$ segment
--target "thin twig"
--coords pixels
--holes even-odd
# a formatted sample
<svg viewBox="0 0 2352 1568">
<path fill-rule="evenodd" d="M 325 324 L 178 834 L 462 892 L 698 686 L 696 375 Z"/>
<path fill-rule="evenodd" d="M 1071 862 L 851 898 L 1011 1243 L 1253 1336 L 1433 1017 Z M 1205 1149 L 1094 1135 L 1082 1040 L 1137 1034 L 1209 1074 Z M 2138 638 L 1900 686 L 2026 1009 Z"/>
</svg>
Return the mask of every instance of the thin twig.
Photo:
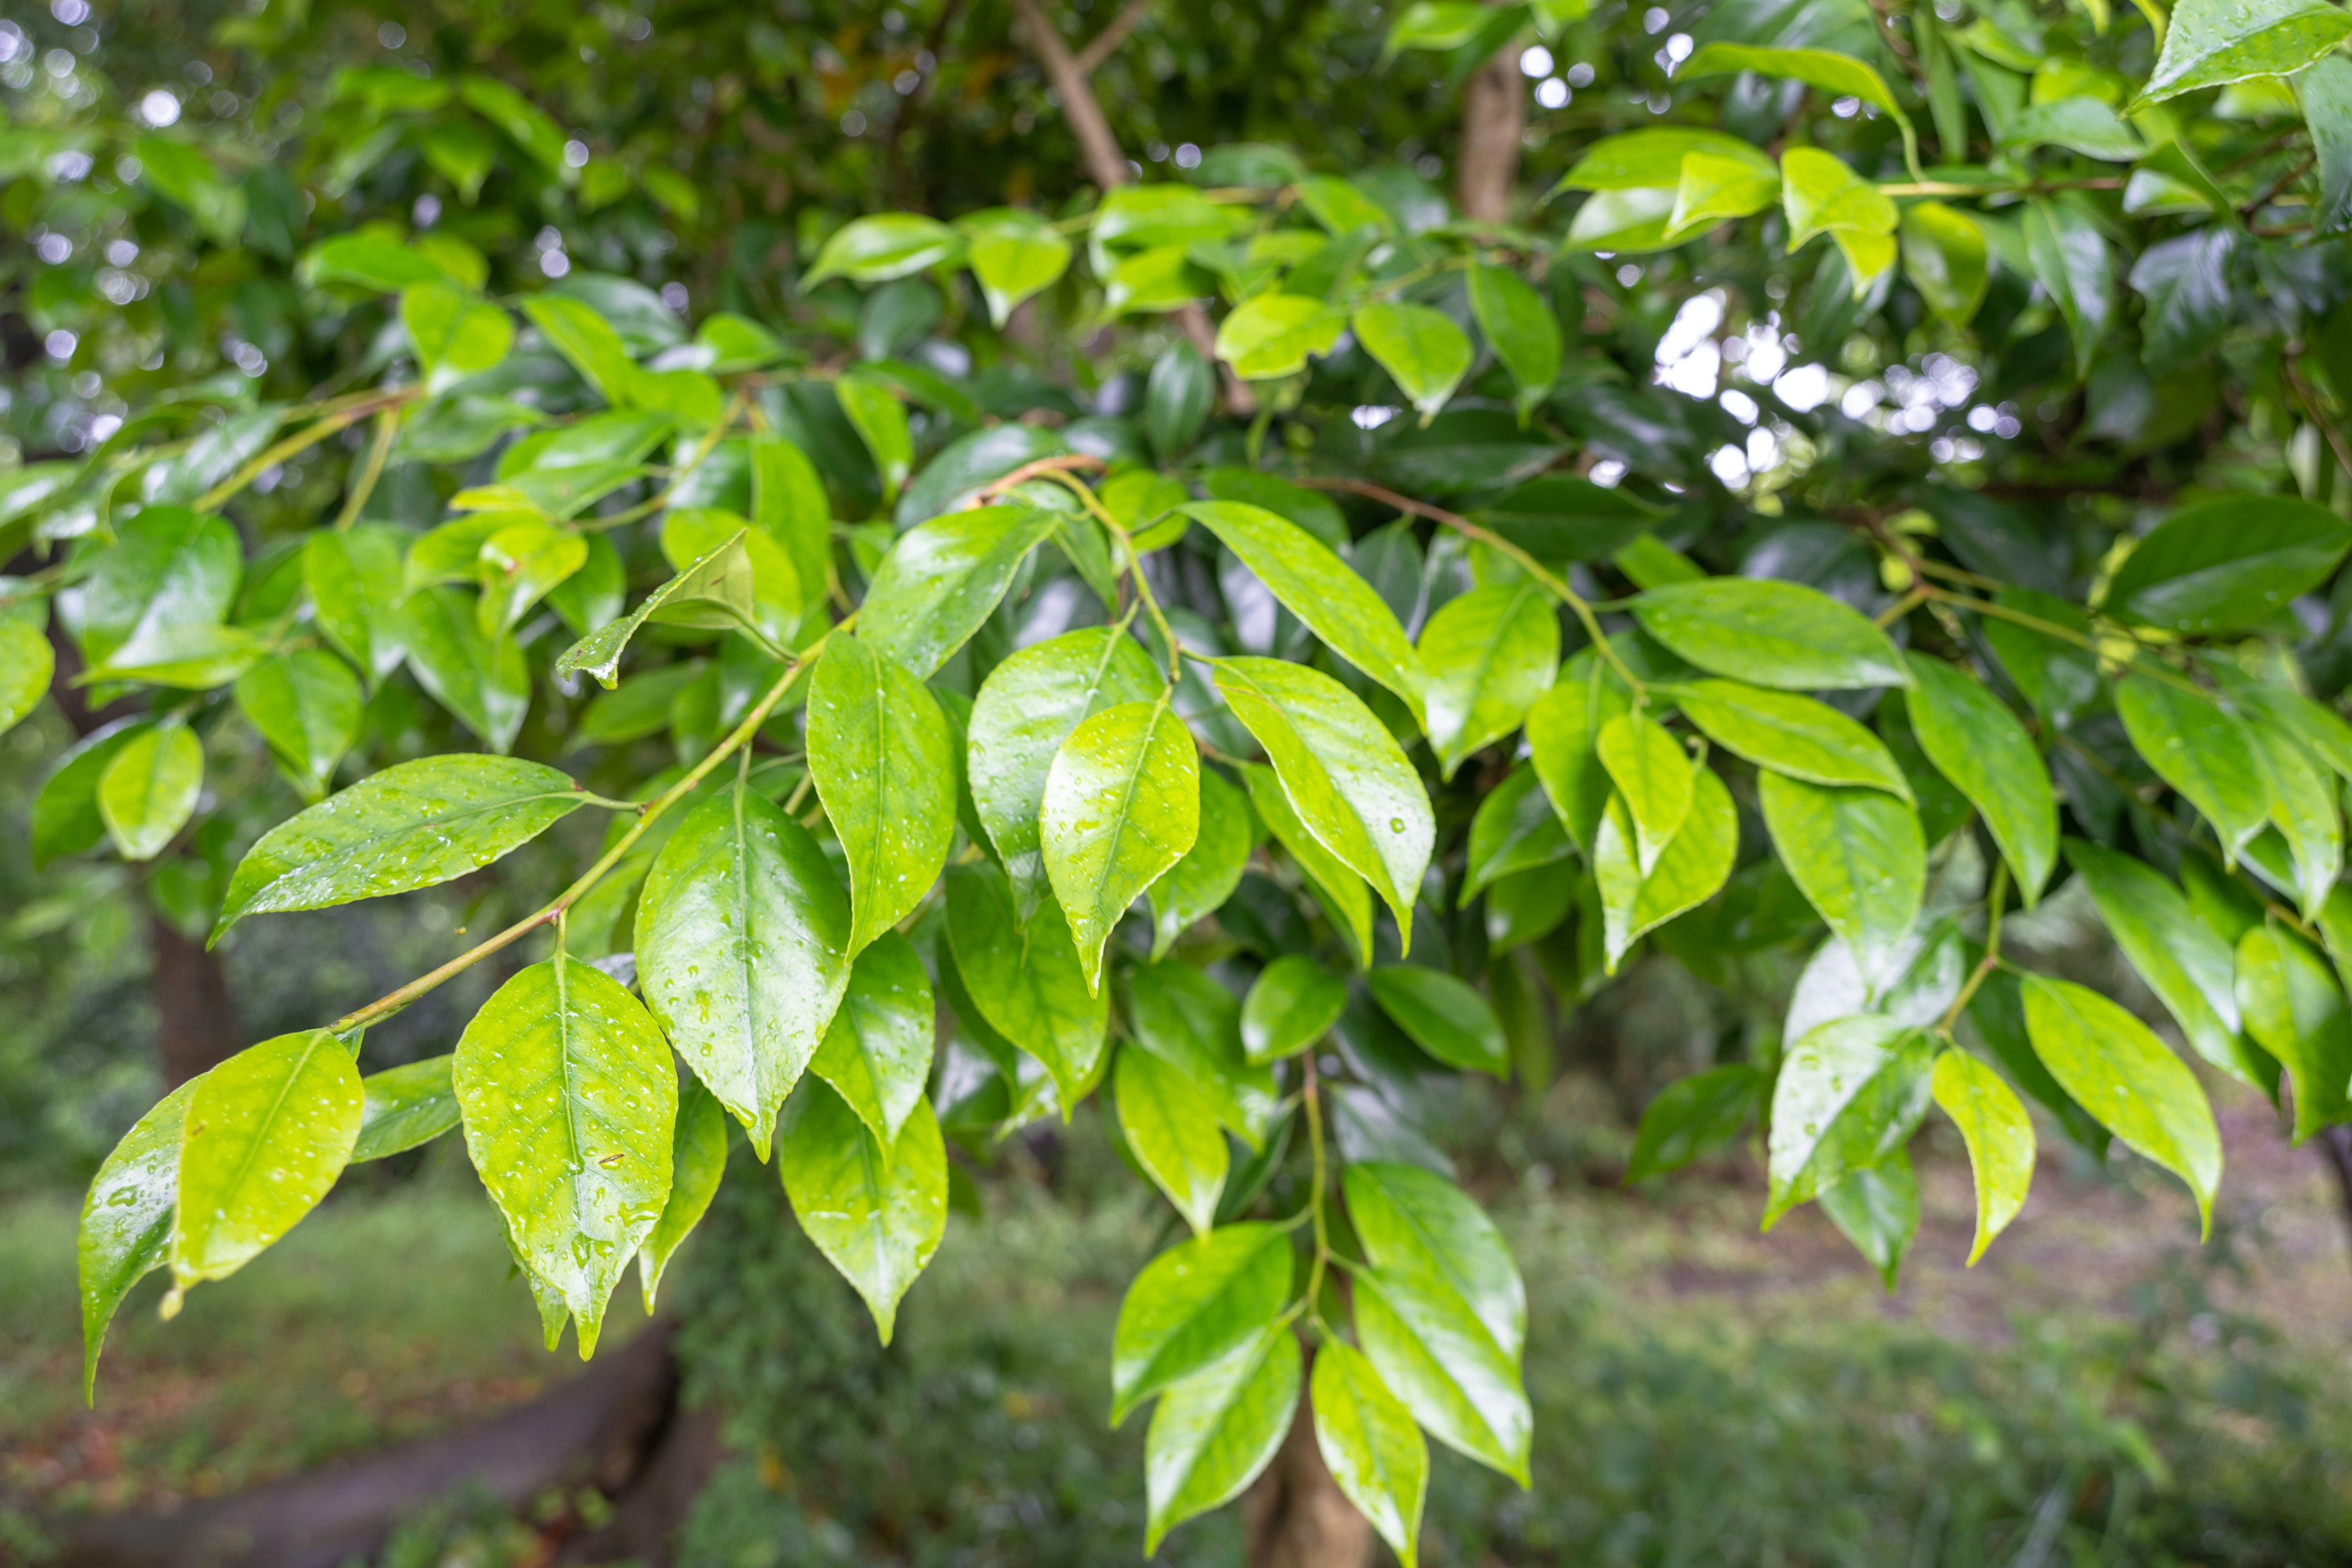
<svg viewBox="0 0 2352 1568">
<path fill-rule="evenodd" d="M 1090 77 L 1121 45 L 1150 9 L 1155 0 L 1130 0 L 1121 12 L 1076 55 L 1075 63 L 1080 70 Z"/>
<path fill-rule="evenodd" d="M 402 408 L 393 407 L 378 413 L 376 433 L 362 468 L 352 485 L 345 503 L 334 525 L 336 531 L 347 531 L 358 521 L 364 506 L 383 472 L 400 422 Z"/>
</svg>

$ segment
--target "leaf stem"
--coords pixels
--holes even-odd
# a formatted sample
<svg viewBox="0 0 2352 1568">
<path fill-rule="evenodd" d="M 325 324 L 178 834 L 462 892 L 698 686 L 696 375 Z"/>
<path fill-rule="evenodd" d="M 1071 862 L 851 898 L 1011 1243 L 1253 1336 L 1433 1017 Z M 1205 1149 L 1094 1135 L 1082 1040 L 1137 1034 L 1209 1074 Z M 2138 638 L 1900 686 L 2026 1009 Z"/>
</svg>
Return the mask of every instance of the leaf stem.
<svg viewBox="0 0 2352 1568">
<path fill-rule="evenodd" d="M 265 471 L 374 413 L 404 405 L 421 395 L 422 387 L 409 386 L 371 395 L 365 399 L 323 415 L 301 431 L 275 442 L 196 500 L 193 509 L 201 512 L 213 511 L 250 484 Z"/>
<path fill-rule="evenodd" d="M 789 661 L 786 669 L 746 713 L 735 728 L 668 790 L 638 808 L 639 817 L 580 878 L 547 905 L 425 974 L 336 1021 L 330 1029 L 341 1037 L 396 1013 L 457 975 L 542 925 L 562 921 L 569 910 L 625 857 L 656 820 L 689 794 L 728 756 L 745 745 L 806 666 L 815 659 L 831 632 Z"/>
<path fill-rule="evenodd" d="M 1331 1260 L 1326 1199 L 1328 1167 L 1317 1068 L 1312 1046 L 1301 1058 L 1304 1075 L 1301 1098 L 1307 1123 L 1312 1170 L 1310 1201 L 1315 1252 L 1302 1301 L 1307 1312 L 1315 1313 L 1323 1280 Z"/>
<path fill-rule="evenodd" d="M 1952 1028 L 1982 984 L 2000 964 L 2000 947 L 2003 906 L 2008 887 L 2008 867 L 2005 859 L 1997 859 L 1987 894 L 1988 921 L 1984 952 L 1935 1029 L 1935 1033 L 1948 1039 Z"/>
<path fill-rule="evenodd" d="M 363 467 L 351 487 L 349 494 L 333 527 L 337 532 L 347 531 L 358 521 L 365 504 L 380 479 L 388 461 L 388 456 L 399 426 L 403 409 L 397 405 L 378 412 L 376 433 Z"/>
<path fill-rule="evenodd" d="M 1297 481 L 1307 487 L 1360 494 L 1406 513 L 1425 518 L 1485 544 L 1513 562 L 1577 615 L 1600 657 L 1609 663 L 1638 696 L 1644 689 L 1644 684 L 1611 645 L 1591 604 L 1525 549 L 1461 515 L 1407 497 L 1373 482 L 1351 478 L 1308 476 Z"/>
</svg>

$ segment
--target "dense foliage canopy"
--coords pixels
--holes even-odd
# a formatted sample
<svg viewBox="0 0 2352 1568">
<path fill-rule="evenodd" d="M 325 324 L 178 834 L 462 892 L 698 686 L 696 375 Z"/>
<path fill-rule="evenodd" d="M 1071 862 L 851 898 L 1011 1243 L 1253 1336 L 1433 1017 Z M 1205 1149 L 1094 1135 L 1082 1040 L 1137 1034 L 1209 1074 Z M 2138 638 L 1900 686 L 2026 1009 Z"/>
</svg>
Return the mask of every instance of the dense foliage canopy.
<svg viewBox="0 0 2352 1568">
<path fill-rule="evenodd" d="M 199 128 L 177 91 L 97 82 L 65 46 L 0 26 L 12 106 L 0 216 L 26 241 L 16 300 L 53 368 L 16 382 L 0 668 L 0 719 L 57 698 L 99 714 L 35 805 L 36 857 L 119 856 L 174 919 L 209 929 L 445 882 L 587 813 L 576 878 L 530 917 L 320 1028 L 265 1040 L 172 1092 L 130 1132 L 91 1186 L 81 1247 L 89 1363 L 130 1286 L 168 1267 L 171 1297 L 244 1267 L 315 1205 L 345 1169 L 459 1129 L 555 1340 L 569 1321 L 585 1354 L 632 1260 L 649 1299 L 745 1134 L 883 1334 L 944 1233 L 966 1152 L 1103 1093 L 1123 1151 L 1190 1229 L 1133 1282 L 1111 1352 L 1117 1419 L 1151 1400 L 1150 1538 L 1234 1496 L 1272 1458 L 1305 1388 L 1334 1479 L 1409 1562 L 1428 1468 L 1423 1435 L 1524 1478 L 1526 1300 L 1513 1261 L 1429 1131 L 1461 1074 L 1542 1081 L 1556 1023 L 1645 959 L 1718 988 L 1741 1026 L 1645 1116 L 1630 1177 L 1661 1173 L 1763 1128 L 1772 1221 L 1814 1199 L 1892 1282 L 1919 1212 L 1906 1146 L 1932 1106 L 1958 1125 L 1976 1172 L 1979 1254 L 2023 1205 L 2042 1123 L 2102 1154 L 2112 1138 L 2180 1177 L 2210 1213 L 2223 1152 L 2200 1074 L 2116 1001 L 2004 956 L 2002 920 L 2077 880 L 2202 1068 L 2286 1099 L 2297 1137 L 2345 1117 L 2352 1073 L 2340 781 L 2352 776 L 2342 414 L 2352 405 L 2350 14 L 2316 0 L 2188 0 L 2177 9 L 1732 0 L 1693 13 L 1421 0 L 1372 32 L 1314 11 L 1267 58 L 1299 77 L 1291 141 L 1155 142 L 1153 178 L 1040 189 L 1018 157 L 1047 106 L 1003 90 L 950 9 L 897 97 L 936 91 L 925 209 L 847 214 L 848 192 L 908 185 L 894 117 L 878 151 L 762 144 L 808 92 L 854 141 L 869 128 L 842 53 L 802 26 L 520 11 L 399 64 L 355 65 Z M 1501 216 L 1458 216 L 1424 166 L 1374 160 L 1383 79 L 1448 90 L 1502 56 L 1538 108 L 1518 147 L 1555 175 Z M 463 968 L 526 955 L 445 1057 L 367 1072 L 366 1031 Z M 733 51 L 694 94 L 687 138 L 629 84 L 648 60 Z M 271 6 L 223 26 L 225 49 L 331 51 L 302 12 Z M 609 147 L 569 135 L 558 112 L 614 102 Z M 1192 22 L 1130 47 L 1176 79 Z"/>
</svg>

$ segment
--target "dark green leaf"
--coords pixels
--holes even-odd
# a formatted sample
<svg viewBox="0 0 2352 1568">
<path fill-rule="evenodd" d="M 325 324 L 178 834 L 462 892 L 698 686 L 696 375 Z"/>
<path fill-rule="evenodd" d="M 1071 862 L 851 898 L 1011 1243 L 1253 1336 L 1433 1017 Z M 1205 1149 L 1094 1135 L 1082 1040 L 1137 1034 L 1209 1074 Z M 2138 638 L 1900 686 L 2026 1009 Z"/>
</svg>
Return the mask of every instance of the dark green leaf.
<svg viewBox="0 0 2352 1568">
<path fill-rule="evenodd" d="M 2184 634 L 2201 635 L 2250 628 L 2275 619 L 2294 599 L 2325 584 L 2352 547 L 2352 527 L 2326 509 L 2292 498 L 2242 496 L 2210 501 L 2181 512 L 2139 541 L 2114 575 L 2105 604 L 2112 612 Z"/>
<path fill-rule="evenodd" d="M 1704 680 L 1674 687 L 1664 692 L 1709 740 L 1757 765 L 1816 784 L 1877 788 L 1909 802 L 1913 795 L 1899 767 L 1880 741 L 1857 722 L 1826 704 L 1799 695 L 1721 680 Z"/>
<path fill-rule="evenodd" d="M 1017 925 L 1006 881 L 994 867 L 980 863 L 958 866 L 947 878 L 947 927 L 957 969 L 984 1019 L 992 1028 L 1046 1067 L 1057 1087 L 1065 1121 L 1097 1080 L 1107 1063 L 1108 994 L 1091 992 L 1066 921 L 1050 900 L 1025 930 Z"/>
<path fill-rule="evenodd" d="M 894 1142 L 929 1080 L 935 1046 L 934 1000 L 929 982 L 913 945 L 895 931 L 879 938 L 857 956 L 846 991 L 809 1068 L 835 1088 L 885 1147 Z"/>
<path fill-rule="evenodd" d="M 1148 894 L 1154 917 L 1153 958 L 1163 957 L 1182 931 L 1224 905 L 1238 884 L 1252 848 L 1254 837 L 1249 807 L 1242 793 L 1212 770 L 1200 773 L 1199 827 L 1192 848 L 1152 886 Z"/>
<path fill-rule="evenodd" d="M 1969 674 L 1942 661 L 1915 657 L 1908 661 L 1915 685 L 1906 697 L 1907 717 L 1921 747 L 1935 766 L 1975 806 L 2007 859 L 2025 905 L 2033 905 L 2055 865 L 2058 836 L 2057 806 L 2046 768 L 2029 734 L 2010 710 Z"/>
<path fill-rule="evenodd" d="M 1242 1006 L 1241 1022 L 1243 1044 L 1250 1062 L 1269 1063 L 1284 1059 L 1311 1047 L 1331 1028 L 1347 1005 L 1346 984 L 1312 958 L 1301 953 L 1279 956 L 1256 977 Z"/>
<path fill-rule="evenodd" d="M 1884 634 L 1861 615 L 1814 589 L 1790 582 L 1720 577 L 1649 589 L 1631 606 L 1643 629 L 1678 656 L 1713 673 L 1783 689 L 1847 689 L 1909 683 L 1901 658 Z"/>
<path fill-rule="evenodd" d="M 2259 926 L 2244 934 L 2236 950 L 2235 989 L 2247 1032 L 2284 1066 L 2294 1088 L 2294 1138 L 2297 1142 L 2347 1115 L 2347 1084 L 2352 1081 L 2352 1016 L 2336 980 L 2319 953 L 2290 931 Z"/>
<path fill-rule="evenodd" d="M 2116 684 L 2116 704 L 2133 745 L 2154 771 L 2200 811 L 2215 828 L 2227 858 L 2244 848 L 2267 823 L 2271 805 L 2268 781 L 2252 742 L 2240 721 L 2202 695 L 2147 676 L 2128 675 Z"/>
<path fill-rule="evenodd" d="M 1509 1057 L 1500 1024 L 1486 996 L 1466 983 L 1442 971 L 1413 965 L 1393 964 L 1375 967 L 1368 976 L 1371 993 L 1384 1012 L 1418 1045 L 1439 1059 L 1455 1067 L 1507 1077 Z"/>
<path fill-rule="evenodd" d="M 1027 552 L 1055 531 L 1057 514 L 1041 508 L 1012 503 L 953 512 L 923 523 L 901 535 L 873 580 L 858 617 L 860 639 L 927 679 L 993 611 Z"/>
<path fill-rule="evenodd" d="M 1652 1100 L 1641 1117 L 1624 1178 L 1625 1184 L 1675 1171 L 1736 1140 L 1759 1104 L 1765 1083 L 1764 1076 L 1754 1067 L 1738 1063 L 1695 1074 L 1670 1084 Z"/>
</svg>

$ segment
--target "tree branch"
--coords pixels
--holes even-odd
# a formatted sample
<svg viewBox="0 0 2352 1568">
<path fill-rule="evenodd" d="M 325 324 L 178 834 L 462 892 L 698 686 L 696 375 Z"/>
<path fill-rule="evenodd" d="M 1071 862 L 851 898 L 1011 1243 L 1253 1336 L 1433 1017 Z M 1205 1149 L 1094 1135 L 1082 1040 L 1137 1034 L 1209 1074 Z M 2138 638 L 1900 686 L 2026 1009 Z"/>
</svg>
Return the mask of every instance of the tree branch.
<svg viewBox="0 0 2352 1568">
<path fill-rule="evenodd" d="M 1155 0 L 1129 0 L 1118 16 L 1081 49 L 1076 57 L 1076 64 L 1080 71 L 1089 77 L 1116 51 L 1149 11 Z"/>
<path fill-rule="evenodd" d="M 1461 142 L 1455 179 L 1456 202 L 1465 218 L 1475 222 L 1499 223 L 1507 221 L 1518 170 L 1526 116 L 1526 88 L 1517 67 L 1516 50 L 1506 46 L 1471 75 L 1464 90 Z"/>
</svg>

